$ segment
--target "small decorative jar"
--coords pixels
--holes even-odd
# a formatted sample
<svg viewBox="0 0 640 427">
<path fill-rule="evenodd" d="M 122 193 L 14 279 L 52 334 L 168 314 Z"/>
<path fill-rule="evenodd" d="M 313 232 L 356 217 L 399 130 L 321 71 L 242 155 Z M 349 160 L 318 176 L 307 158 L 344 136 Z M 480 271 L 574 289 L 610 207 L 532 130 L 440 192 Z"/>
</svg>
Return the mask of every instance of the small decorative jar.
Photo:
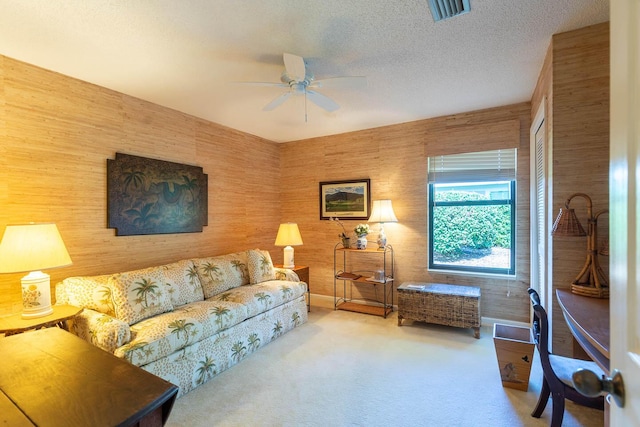
<svg viewBox="0 0 640 427">
<path fill-rule="evenodd" d="M 367 248 L 367 235 L 365 234 L 358 235 L 358 236 L 356 244 L 357 249 L 363 250 Z"/>
<path fill-rule="evenodd" d="M 345 249 L 349 249 L 350 248 L 350 244 L 351 240 L 349 237 L 342 237 L 342 244 Z"/>
</svg>

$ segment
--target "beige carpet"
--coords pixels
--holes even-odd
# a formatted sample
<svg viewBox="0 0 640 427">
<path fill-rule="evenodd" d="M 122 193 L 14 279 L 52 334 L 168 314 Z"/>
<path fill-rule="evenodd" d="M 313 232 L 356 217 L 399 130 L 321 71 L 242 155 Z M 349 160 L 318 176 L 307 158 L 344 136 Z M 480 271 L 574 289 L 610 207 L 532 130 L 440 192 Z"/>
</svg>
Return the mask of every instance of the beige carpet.
<svg viewBox="0 0 640 427">
<path fill-rule="evenodd" d="M 408 321 L 401 327 L 397 327 L 397 312 L 386 319 L 373 316 L 313 307 L 308 323 L 290 332 L 251 355 L 239 364 L 179 399 L 167 423 L 171 426 L 548 426 L 551 414 L 551 401 L 541 419 L 531 418 L 530 413 L 537 401 L 542 375 L 538 357 L 535 353 L 528 393 L 502 387 L 500 380 L 490 325 L 482 326 L 480 341 L 475 339 L 471 330 L 451 328 Z M 603 412 L 578 406 L 568 401 L 563 426 L 603 426 Z"/>
</svg>

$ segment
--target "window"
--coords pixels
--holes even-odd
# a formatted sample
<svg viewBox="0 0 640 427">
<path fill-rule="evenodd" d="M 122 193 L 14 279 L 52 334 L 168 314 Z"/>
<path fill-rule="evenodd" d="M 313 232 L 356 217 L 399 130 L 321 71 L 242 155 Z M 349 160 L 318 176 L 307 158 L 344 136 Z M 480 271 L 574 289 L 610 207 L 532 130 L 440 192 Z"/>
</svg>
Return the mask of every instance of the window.
<svg viewBox="0 0 640 427">
<path fill-rule="evenodd" d="M 515 212 L 516 184 L 515 179 L 516 149 L 508 149 L 434 157 L 429 158 L 428 208 L 429 220 L 429 268 L 434 269 L 515 275 Z"/>
</svg>

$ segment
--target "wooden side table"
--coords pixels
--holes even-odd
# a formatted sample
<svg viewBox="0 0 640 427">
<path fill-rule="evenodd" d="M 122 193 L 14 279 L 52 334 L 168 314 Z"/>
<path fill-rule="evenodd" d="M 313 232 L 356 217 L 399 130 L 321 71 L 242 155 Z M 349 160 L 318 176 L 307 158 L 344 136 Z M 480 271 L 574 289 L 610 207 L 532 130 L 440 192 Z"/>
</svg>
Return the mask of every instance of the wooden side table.
<svg viewBox="0 0 640 427">
<path fill-rule="evenodd" d="M 304 266 L 297 265 L 293 268 L 291 268 L 298 276 L 301 281 L 307 283 L 307 304 L 308 312 L 310 312 L 310 295 L 309 272 L 309 266 Z M 284 268 L 283 264 L 278 264 L 273 267 L 280 268 Z"/>
<path fill-rule="evenodd" d="M 166 424 L 178 392 L 178 387 L 69 333 L 57 328 L 48 328 L 0 339 L 0 353 L 2 357 L 0 376 L 0 425 L 36 425 L 41 427 L 70 426 L 141 426 L 158 427 Z M 23 414 L 27 421 L 19 416 Z"/>
<path fill-rule="evenodd" d="M 56 326 L 66 330 L 68 330 L 66 322 L 80 313 L 84 309 L 69 305 L 52 305 L 53 313 L 49 315 L 37 318 L 23 319 L 21 313 L 15 314 L 5 317 L 0 317 L 0 334 L 4 333 L 5 336 L 15 335 L 26 331 L 52 327 Z"/>
</svg>

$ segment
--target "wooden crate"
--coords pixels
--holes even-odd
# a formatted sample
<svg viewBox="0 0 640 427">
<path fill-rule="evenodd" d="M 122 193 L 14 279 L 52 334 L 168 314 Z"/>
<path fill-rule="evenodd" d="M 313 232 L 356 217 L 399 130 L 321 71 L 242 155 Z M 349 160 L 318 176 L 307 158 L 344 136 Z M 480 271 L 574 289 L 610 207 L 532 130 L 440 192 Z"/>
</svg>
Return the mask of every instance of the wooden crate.
<svg viewBox="0 0 640 427">
<path fill-rule="evenodd" d="M 503 387 L 513 388 L 518 390 L 527 391 L 534 352 L 534 345 L 531 328 L 494 323 L 493 336 L 497 359 Z"/>
<path fill-rule="evenodd" d="M 398 324 L 402 325 L 403 318 L 449 326 L 464 328 L 473 328 L 475 337 L 479 339 L 481 322 L 480 309 L 480 287 L 430 283 L 403 283 L 398 289 Z"/>
</svg>

